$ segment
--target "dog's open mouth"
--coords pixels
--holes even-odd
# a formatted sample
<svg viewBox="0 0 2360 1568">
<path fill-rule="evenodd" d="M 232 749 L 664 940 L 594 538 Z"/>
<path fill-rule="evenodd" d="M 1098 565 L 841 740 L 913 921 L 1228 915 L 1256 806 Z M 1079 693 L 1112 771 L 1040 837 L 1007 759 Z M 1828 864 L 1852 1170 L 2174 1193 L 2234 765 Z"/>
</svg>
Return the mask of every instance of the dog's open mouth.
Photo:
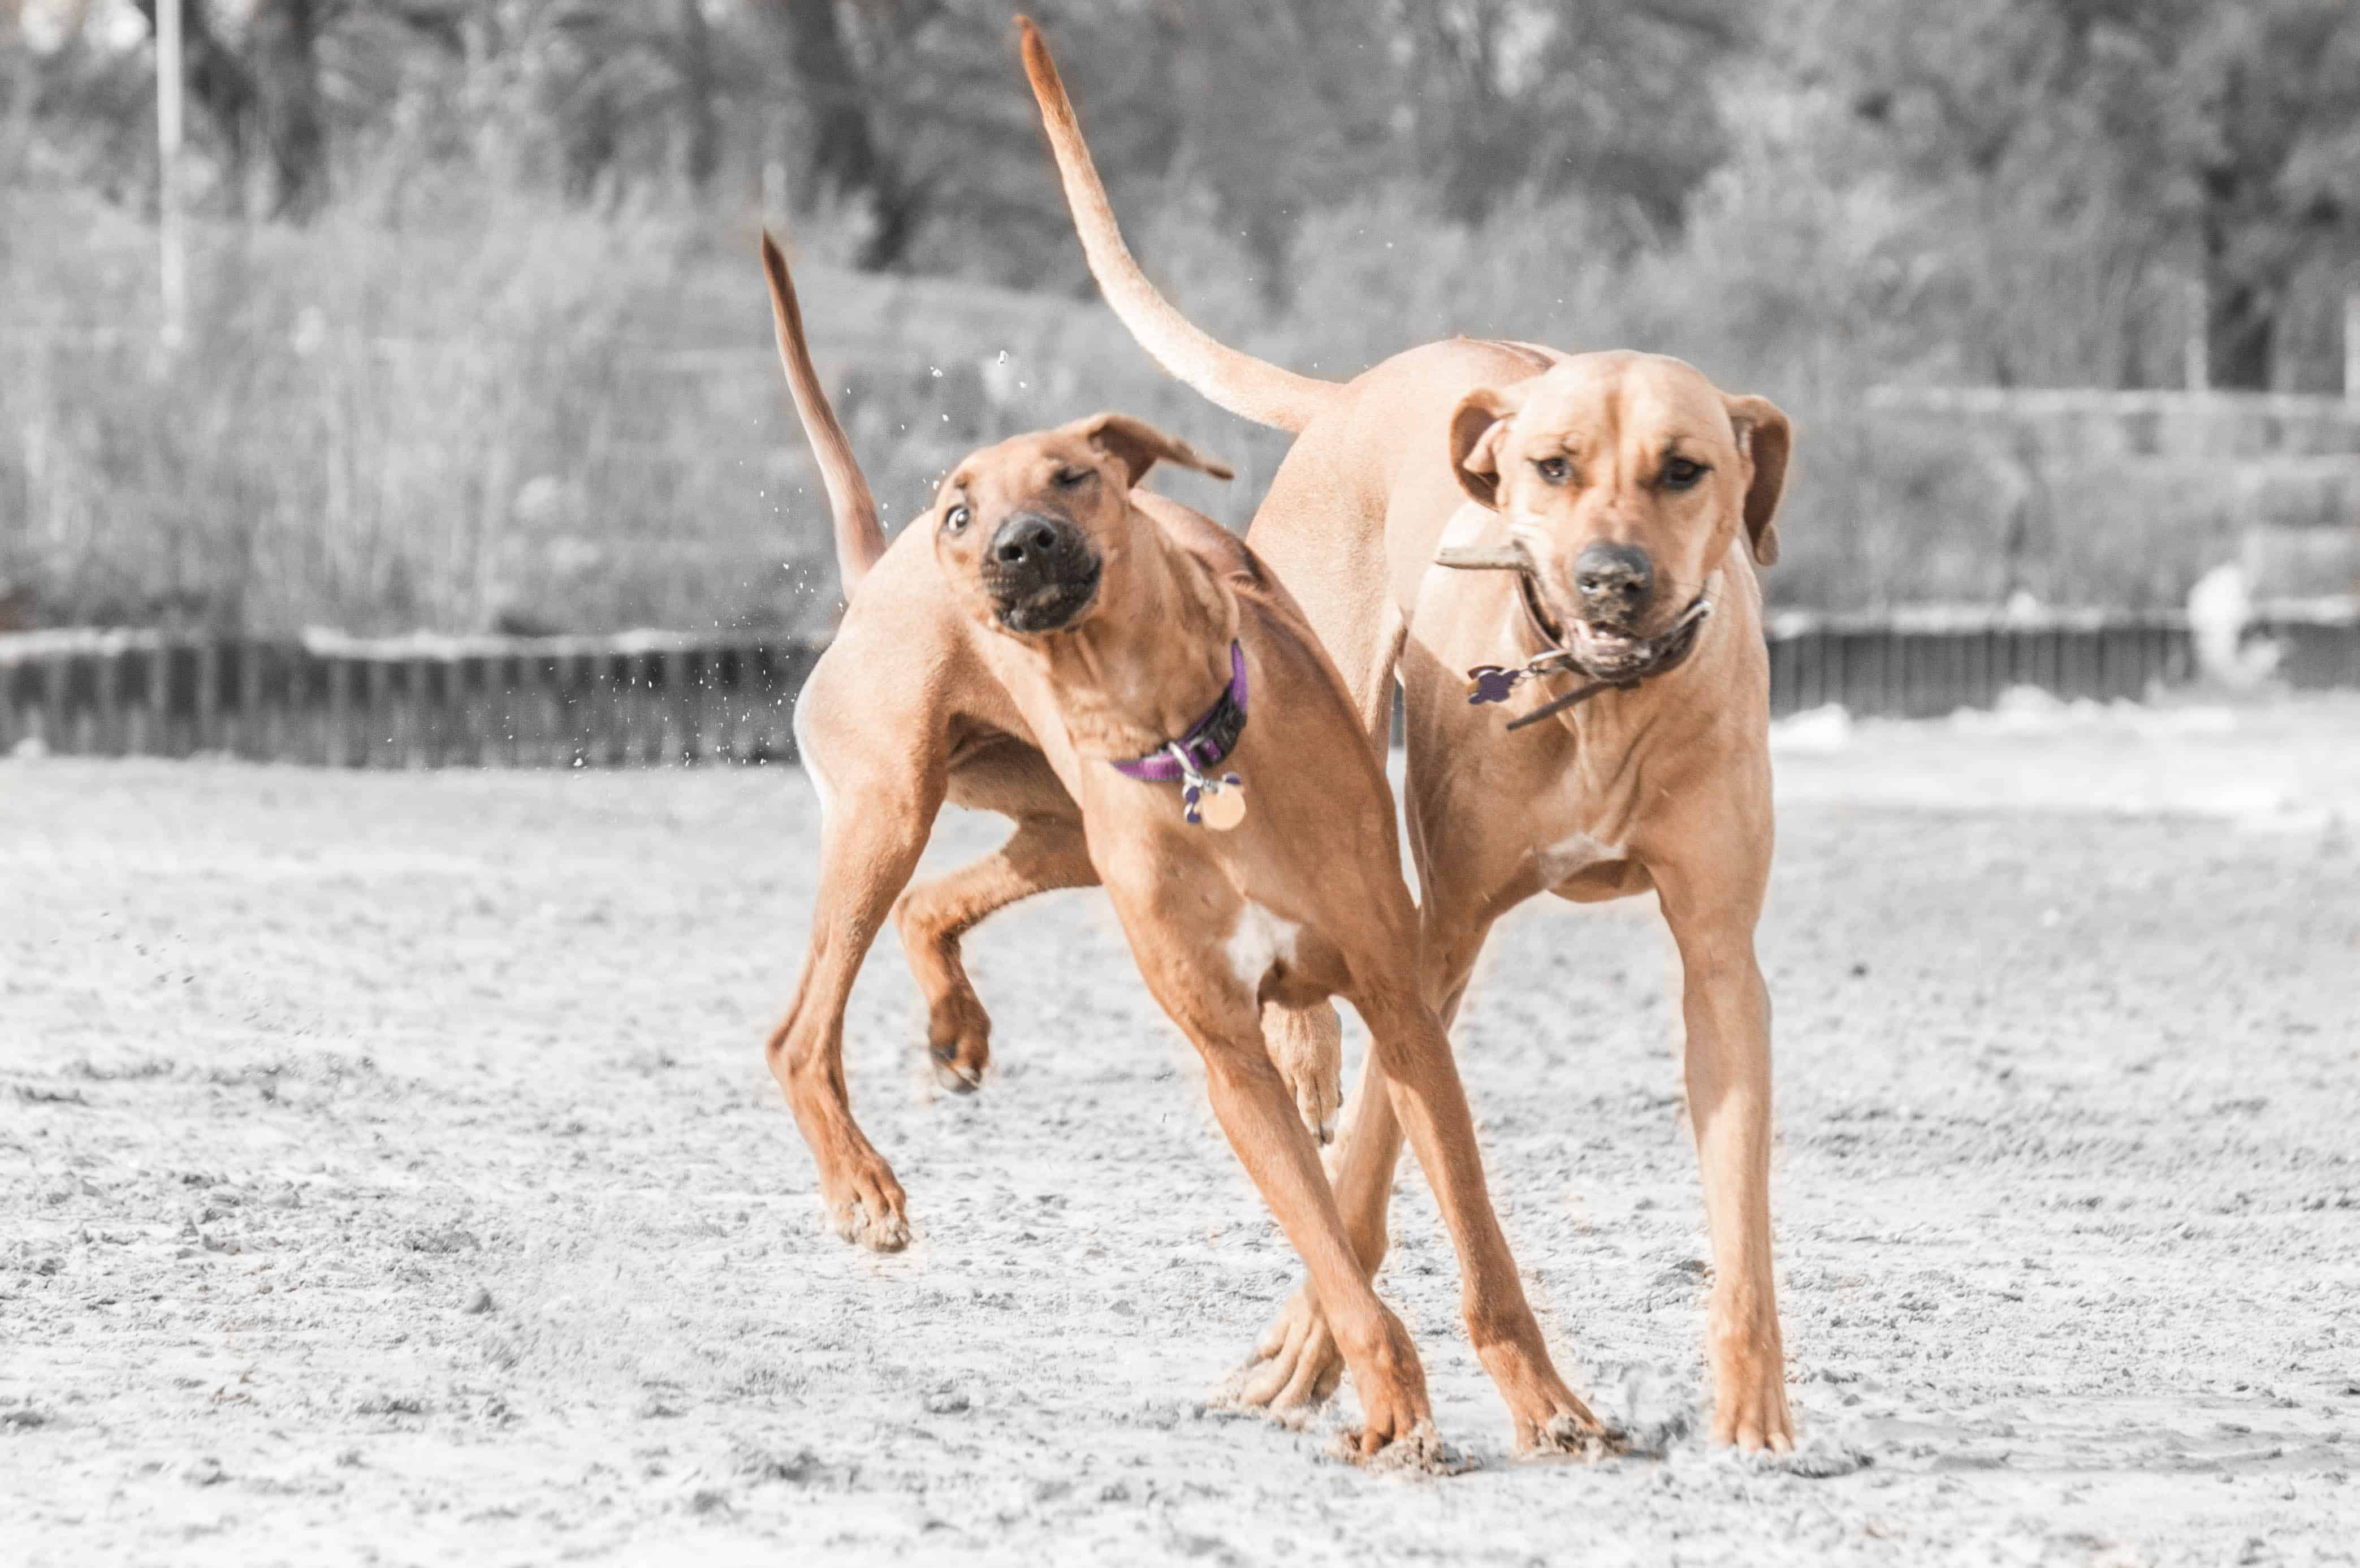
<svg viewBox="0 0 2360 1568">
<path fill-rule="evenodd" d="M 1663 632 L 1645 638 L 1625 630 L 1604 628 L 1584 620 L 1560 621 L 1543 602 L 1529 575 L 1519 580 L 1526 607 L 1536 626 L 1549 641 L 1567 652 L 1580 669 L 1596 679 L 1616 682 L 1636 681 L 1677 664 L 1690 652 L 1701 623 L 1710 612 L 1710 602 L 1699 595 Z"/>
<path fill-rule="evenodd" d="M 1576 620 L 1568 629 L 1568 633 L 1563 643 L 1581 666 L 1599 677 L 1612 678 L 1644 673 L 1658 662 L 1665 638 L 1645 639 L 1626 631 L 1603 629 L 1587 621 Z"/>
<path fill-rule="evenodd" d="M 987 583 L 999 621 L 1009 630 L 1031 635 L 1063 630 L 1078 620 L 1095 599 L 1103 572 L 1100 563 L 1092 560 L 1085 571 L 1051 581 L 1015 587 Z"/>
</svg>

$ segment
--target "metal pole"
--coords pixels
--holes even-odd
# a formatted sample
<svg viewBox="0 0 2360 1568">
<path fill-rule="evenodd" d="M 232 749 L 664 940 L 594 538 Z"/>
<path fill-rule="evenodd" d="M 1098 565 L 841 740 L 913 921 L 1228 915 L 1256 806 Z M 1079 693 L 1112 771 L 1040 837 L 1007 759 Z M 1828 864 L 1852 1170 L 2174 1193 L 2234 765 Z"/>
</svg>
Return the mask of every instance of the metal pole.
<svg viewBox="0 0 2360 1568">
<path fill-rule="evenodd" d="M 167 348 L 178 348 L 184 336 L 186 311 L 185 241 L 180 206 L 180 162 L 184 127 L 182 0 L 157 0 L 156 24 L 158 155 L 159 279 L 162 341 Z"/>
</svg>

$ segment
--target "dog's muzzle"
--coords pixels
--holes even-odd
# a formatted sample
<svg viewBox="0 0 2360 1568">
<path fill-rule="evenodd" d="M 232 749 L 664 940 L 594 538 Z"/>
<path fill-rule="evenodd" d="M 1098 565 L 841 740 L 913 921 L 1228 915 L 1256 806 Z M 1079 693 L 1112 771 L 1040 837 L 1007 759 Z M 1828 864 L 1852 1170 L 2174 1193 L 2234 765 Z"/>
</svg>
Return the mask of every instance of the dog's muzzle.
<svg viewBox="0 0 2360 1568">
<path fill-rule="evenodd" d="M 1583 617 L 1568 620 L 1552 614 L 1534 578 L 1528 575 L 1519 580 L 1525 610 L 1534 626 L 1547 641 L 1568 654 L 1575 668 L 1593 679 L 1620 685 L 1634 683 L 1666 672 L 1682 662 L 1692 649 L 1703 620 L 1710 614 L 1710 604 L 1700 592 L 1663 631 L 1644 637 L 1626 629 Z"/>
<path fill-rule="evenodd" d="M 1651 603 L 1656 585 L 1650 560 L 1633 546 L 1592 544 L 1575 560 L 1574 584 L 1581 607 L 1572 617 L 1556 613 L 1541 593 L 1537 565 L 1520 543 L 1475 548 L 1445 548 L 1437 554 L 1437 565 L 1461 570 L 1502 570 L 1515 573 L 1522 605 L 1533 627 L 1569 669 L 1613 684 L 1633 683 L 1668 670 L 1686 657 L 1710 607 L 1701 593 L 1687 604 L 1668 626 L 1654 636 L 1643 637 L 1631 628 Z"/>
<path fill-rule="evenodd" d="M 1667 673 L 1687 659 L 1713 608 L 1701 590 L 1665 630 L 1651 638 L 1597 623 L 1584 616 L 1562 623 L 1541 599 L 1534 561 L 1520 543 L 1495 546 L 1444 548 L 1436 557 L 1437 565 L 1461 570 L 1502 570 L 1515 573 L 1520 601 L 1530 624 L 1546 646 L 1546 652 L 1517 669 L 1487 664 L 1470 671 L 1470 704 L 1503 703 L 1517 686 L 1529 680 L 1572 674 L 1586 677 L 1589 683 L 1512 720 L 1506 728 L 1516 730 L 1610 690 L 1633 688 L 1649 677 Z M 1616 585 L 1612 595 L 1621 605 L 1644 600 L 1654 587 L 1651 570 L 1633 593 Z"/>
<path fill-rule="evenodd" d="M 1089 607 L 1097 594 L 1103 565 L 1081 530 L 1069 521 L 1051 514 L 1027 511 L 1015 514 L 1003 522 L 986 548 L 980 579 L 1002 626 L 1022 633 L 1049 632 L 1070 627 Z"/>
</svg>

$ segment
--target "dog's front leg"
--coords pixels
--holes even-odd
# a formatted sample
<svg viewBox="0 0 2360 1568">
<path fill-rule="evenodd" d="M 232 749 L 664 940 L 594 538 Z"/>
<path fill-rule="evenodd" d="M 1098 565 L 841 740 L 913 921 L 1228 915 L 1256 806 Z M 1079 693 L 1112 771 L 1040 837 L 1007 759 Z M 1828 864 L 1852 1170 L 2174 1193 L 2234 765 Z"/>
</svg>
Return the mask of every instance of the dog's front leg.
<svg viewBox="0 0 2360 1568">
<path fill-rule="evenodd" d="M 1307 1130 L 1303 1127 L 1287 1090 L 1256 1035 L 1249 1034 L 1199 1037 L 1212 1106 L 1232 1146 L 1306 1266 L 1313 1288 L 1329 1306 L 1323 1316 L 1353 1374 L 1365 1420 L 1356 1442 L 1365 1454 L 1413 1435 L 1431 1419 L 1423 1371 L 1406 1329 L 1376 1297 L 1349 1242 Z"/>
<path fill-rule="evenodd" d="M 1769 997 L 1754 954 L 1754 937 L 1768 872 L 1767 834 L 1754 846 L 1736 841 L 1726 828 L 1673 837 L 1682 852 L 1649 864 L 1681 959 L 1687 1097 L 1697 1146 L 1715 1278 L 1708 1316 L 1706 1354 L 1714 1381 L 1713 1439 L 1751 1450 L 1787 1451 L 1793 1444 L 1793 1424 L 1786 1394 L 1783 1342 L 1775 1299 L 1769 1200 L 1772 1102 Z M 1744 820 L 1733 811 L 1721 821 Z"/>
<path fill-rule="evenodd" d="M 1111 874 L 1107 883 L 1150 991 L 1201 1052 L 1211 1105 L 1229 1142 L 1303 1263 L 1360 1398 L 1365 1424 L 1354 1440 L 1361 1453 L 1372 1453 L 1399 1441 L 1431 1442 L 1431 1411 L 1422 1366 L 1405 1326 L 1377 1297 L 1353 1249 L 1317 1149 L 1261 1036 L 1257 1001 L 1238 984 L 1231 959 L 1217 945 L 1197 948 L 1180 935 L 1189 925 L 1170 904 L 1175 885 L 1150 866 L 1129 887 Z"/>
<path fill-rule="evenodd" d="M 1404 1136 L 1379 1054 L 1366 1058 L 1341 1145 L 1329 1162 L 1334 1188 L 1346 1226 L 1365 1273 L 1373 1280 L 1389 1249 L 1388 1211 Z M 1306 1280 L 1281 1308 L 1244 1370 L 1237 1398 L 1248 1405 L 1281 1410 L 1318 1405 L 1330 1396 L 1341 1376 L 1342 1363 L 1311 1285 Z M 1426 981 L 1440 990 L 1439 1019 L 1449 1029 L 1491 924 L 1446 878 L 1428 878 L 1436 891 L 1422 912 Z M 1267 1036 L 1275 1007 L 1264 1008 L 1264 1025 Z M 1333 1004 L 1321 1004 L 1332 1020 Z"/>
<path fill-rule="evenodd" d="M 1443 1026 L 1412 988 L 1373 990 L 1353 1000 L 1371 1027 L 1371 1051 L 1384 1074 L 1371 1091 L 1386 1093 L 1440 1207 L 1461 1266 L 1463 1316 L 1477 1354 L 1511 1409 L 1517 1448 L 1600 1455 L 1609 1451 L 1613 1437 L 1555 1370 L 1490 1197 L 1471 1115 Z"/>
<path fill-rule="evenodd" d="M 825 812 L 819 884 L 805 963 L 792 1005 L 768 1041 L 767 1057 L 817 1165 L 824 1203 L 836 1234 L 880 1251 L 898 1251 L 910 1241 L 904 1194 L 890 1168 L 853 1121 L 842 1062 L 843 1019 L 853 980 L 890 906 L 914 870 L 943 798 L 941 770 L 923 757 L 900 760 L 864 777 L 828 775 L 828 782 L 858 806 Z"/>
<path fill-rule="evenodd" d="M 1363 1276 L 1373 1280 L 1389 1247 L 1387 1212 L 1403 1137 L 1379 1058 L 1372 1052 L 1364 1064 L 1350 1118 L 1330 1165 L 1336 1201 Z M 1306 1279 L 1282 1307 L 1242 1372 L 1236 1396 L 1242 1404 L 1279 1410 L 1314 1407 L 1327 1400 L 1338 1383 L 1345 1365 L 1312 1282 Z M 1272 1010 L 1264 1009 L 1266 1031 Z"/>
</svg>

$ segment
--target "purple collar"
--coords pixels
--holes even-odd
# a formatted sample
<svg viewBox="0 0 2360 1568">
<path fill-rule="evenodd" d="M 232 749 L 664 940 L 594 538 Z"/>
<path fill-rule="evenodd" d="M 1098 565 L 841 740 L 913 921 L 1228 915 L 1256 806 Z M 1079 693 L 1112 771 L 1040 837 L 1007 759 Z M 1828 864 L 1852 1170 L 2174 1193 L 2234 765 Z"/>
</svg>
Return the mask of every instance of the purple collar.
<svg viewBox="0 0 2360 1568">
<path fill-rule="evenodd" d="M 1248 686 L 1245 663 L 1240 643 L 1233 640 L 1230 650 L 1231 681 L 1214 705 L 1185 734 L 1153 751 L 1130 761 L 1112 761 L 1111 765 L 1127 776 L 1144 782 L 1175 782 L 1193 773 L 1201 775 L 1218 766 L 1234 751 L 1246 724 Z"/>
</svg>

